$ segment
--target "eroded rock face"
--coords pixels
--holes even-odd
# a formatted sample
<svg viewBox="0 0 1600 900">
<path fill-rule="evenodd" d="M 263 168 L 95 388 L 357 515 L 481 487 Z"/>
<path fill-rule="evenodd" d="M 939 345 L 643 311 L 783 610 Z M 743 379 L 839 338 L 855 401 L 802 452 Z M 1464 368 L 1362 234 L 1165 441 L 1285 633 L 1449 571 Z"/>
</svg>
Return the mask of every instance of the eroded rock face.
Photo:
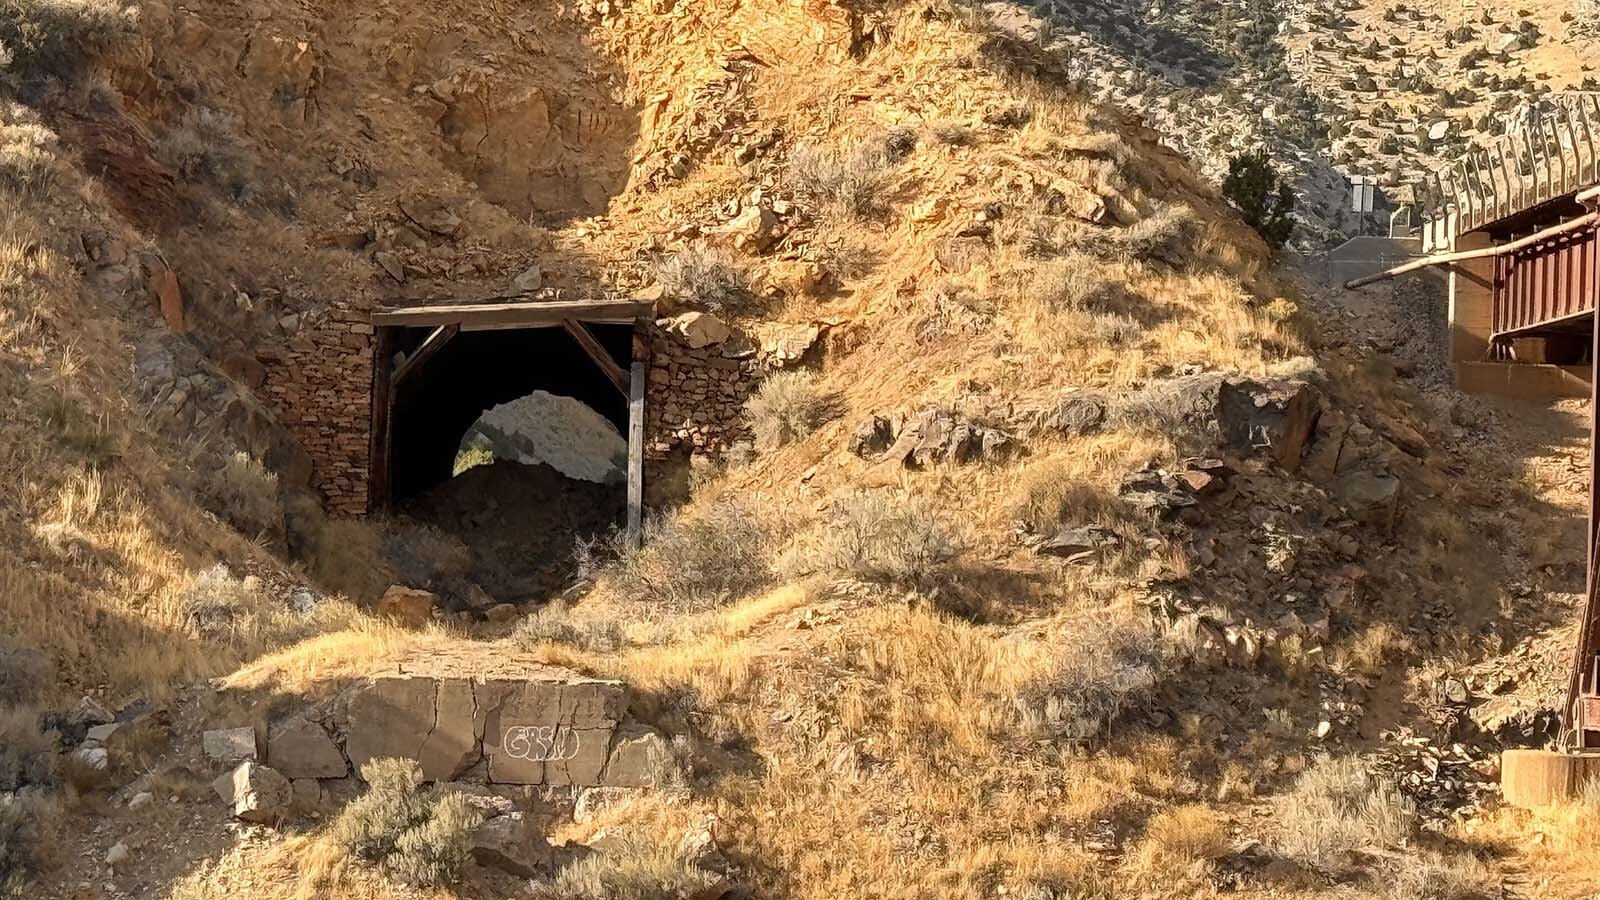
<svg viewBox="0 0 1600 900">
<path fill-rule="evenodd" d="M 478 680 L 421 676 L 380 678 L 363 687 L 350 703 L 346 752 L 356 770 L 373 758 L 400 757 L 416 760 L 429 781 L 452 781 L 483 761 L 488 782 L 529 785 L 603 785 L 616 731 L 626 709 L 626 688 L 618 682 L 574 678 L 543 680 Z"/>
</svg>

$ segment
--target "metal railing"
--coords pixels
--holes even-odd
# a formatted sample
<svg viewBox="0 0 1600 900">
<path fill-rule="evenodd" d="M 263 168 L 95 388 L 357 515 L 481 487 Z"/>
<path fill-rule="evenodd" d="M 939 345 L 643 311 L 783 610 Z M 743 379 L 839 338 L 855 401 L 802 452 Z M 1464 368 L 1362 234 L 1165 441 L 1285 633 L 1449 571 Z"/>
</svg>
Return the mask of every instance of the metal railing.
<svg viewBox="0 0 1600 900">
<path fill-rule="evenodd" d="M 1425 178 L 1415 193 L 1423 221 L 1432 223 L 1454 217 L 1452 232 L 1459 235 L 1600 182 L 1600 92 L 1566 92 L 1543 97 L 1536 106 L 1525 107 L 1519 123 L 1485 146 L 1475 147 Z"/>
</svg>

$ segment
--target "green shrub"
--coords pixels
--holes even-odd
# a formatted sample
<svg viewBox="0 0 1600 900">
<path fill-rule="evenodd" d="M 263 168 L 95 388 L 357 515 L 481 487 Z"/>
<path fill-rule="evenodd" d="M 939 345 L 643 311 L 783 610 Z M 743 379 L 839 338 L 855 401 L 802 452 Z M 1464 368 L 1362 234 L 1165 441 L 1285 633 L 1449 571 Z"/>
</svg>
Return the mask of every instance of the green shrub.
<svg viewBox="0 0 1600 900">
<path fill-rule="evenodd" d="M 398 759 L 377 759 L 361 767 L 361 775 L 368 785 L 367 792 L 350 803 L 331 826 L 332 838 L 356 859 L 375 865 L 389 877 L 408 884 L 439 887 L 457 882 L 470 857 L 471 837 L 483 818 L 461 795 L 422 788 L 423 774 L 413 761 Z"/>
<path fill-rule="evenodd" d="M 758 448 L 766 449 L 781 447 L 804 438 L 837 413 L 837 399 L 823 391 L 812 373 L 806 371 L 779 372 L 765 379 L 747 404 L 747 412 Z"/>
<path fill-rule="evenodd" d="M 1297 201 L 1289 185 L 1281 183 L 1265 149 L 1232 157 L 1229 162 L 1229 171 L 1223 183 L 1223 194 L 1238 210 L 1246 223 L 1256 230 L 1271 247 L 1278 249 L 1286 245 L 1292 236 L 1294 225 L 1292 215 Z"/>
</svg>

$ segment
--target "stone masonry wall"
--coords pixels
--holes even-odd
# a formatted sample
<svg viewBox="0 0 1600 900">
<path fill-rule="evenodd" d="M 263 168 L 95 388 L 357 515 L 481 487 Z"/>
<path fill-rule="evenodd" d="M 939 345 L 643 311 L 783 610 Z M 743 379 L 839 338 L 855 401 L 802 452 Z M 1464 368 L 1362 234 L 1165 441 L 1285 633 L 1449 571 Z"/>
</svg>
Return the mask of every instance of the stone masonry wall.
<svg viewBox="0 0 1600 900">
<path fill-rule="evenodd" d="M 306 314 L 303 319 L 284 323 L 293 330 L 284 343 L 259 350 L 257 355 L 267 370 L 263 394 L 284 426 L 292 433 L 313 460 L 312 484 L 323 494 L 329 514 L 352 517 L 366 514 L 370 441 L 373 327 L 367 309 L 335 307 L 319 314 Z"/>
<path fill-rule="evenodd" d="M 651 356 L 646 397 L 646 441 L 647 481 L 655 464 L 686 451 L 692 455 L 722 456 L 733 444 L 749 438 L 749 430 L 744 421 L 744 405 L 760 380 L 755 352 L 734 339 L 694 348 L 683 336 L 659 327 L 650 328 Z"/>
</svg>

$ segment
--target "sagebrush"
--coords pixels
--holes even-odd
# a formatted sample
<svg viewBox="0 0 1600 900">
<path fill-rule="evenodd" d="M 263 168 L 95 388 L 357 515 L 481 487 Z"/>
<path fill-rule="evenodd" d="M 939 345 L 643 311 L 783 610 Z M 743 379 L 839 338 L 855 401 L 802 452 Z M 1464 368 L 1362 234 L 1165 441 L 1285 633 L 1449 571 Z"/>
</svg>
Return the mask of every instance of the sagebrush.
<svg viewBox="0 0 1600 900">
<path fill-rule="evenodd" d="M 1278 820 L 1281 830 L 1278 842 L 1281 853 L 1313 866 L 1336 866 L 1344 863 L 1351 852 L 1372 847 L 1390 847 L 1405 841 L 1414 830 L 1416 819 L 1415 807 L 1399 793 L 1394 785 L 1371 776 L 1357 756 L 1321 758 L 1299 777 L 1292 791 L 1279 803 Z"/>
<path fill-rule="evenodd" d="M 282 531 L 284 518 L 280 495 L 278 477 L 248 453 L 237 451 L 225 457 L 209 484 L 208 498 L 214 510 L 242 532 L 251 536 Z"/>
<path fill-rule="evenodd" d="M 833 396 L 824 391 L 813 373 L 804 370 L 778 373 L 766 378 L 747 404 L 747 412 L 758 448 L 769 449 L 781 447 L 804 438 L 835 415 L 837 405 Z"/>
<path fill-rule="evenodd" d="M 92 66 L 96 58 L 133 39 L 137 33 L 136 13 L 116 0 L 0 0 L 0 70 L 12 73 L 25 83 L 51 77 L 70 82 Z"/>
<path fill-rule="evenodd" d="M 778 546 L 792 528 L 788 511 L 777 504 L 757 505 L 757 501 L 734 498 L 719 498 L 700 506 L 646 521 L 642 546 L 633 550 L 619 533 L 608 541 L 606 560 L 583 567 L 623 600 L 657 604 L 682 613 L 721 605 L 772 585 L 774 578 L 773 559 Z"/>
<path fill-rule="evenodd" d="M 333 839 L 355 858 L 373 864 L 390 877 L 403 883 L 424 886 L 443 886 L 457 882 L 470 859 L 472 833 L 482 822 L 482 815 L 459 794 L 436 788 L 424 789 L 422 771 L 413 761 L 398 759 L 376 759 L 361 767 L 361 774 L 369 789 L 349 804 L 330 827 Z"/>
<path fill-rule="evenodd" d="M 824 519 L 811 533 L 784 553 L 780 566 L 784 575 L 795 578 L 812 576 L 936 592 L 948 582 L 952 568 L 962 549 L 963 538 L 958 529 L 948 522 L 932 500 L 916 495 L 867 490 L 852 493 L 835 502 Z"/>
</svg>

